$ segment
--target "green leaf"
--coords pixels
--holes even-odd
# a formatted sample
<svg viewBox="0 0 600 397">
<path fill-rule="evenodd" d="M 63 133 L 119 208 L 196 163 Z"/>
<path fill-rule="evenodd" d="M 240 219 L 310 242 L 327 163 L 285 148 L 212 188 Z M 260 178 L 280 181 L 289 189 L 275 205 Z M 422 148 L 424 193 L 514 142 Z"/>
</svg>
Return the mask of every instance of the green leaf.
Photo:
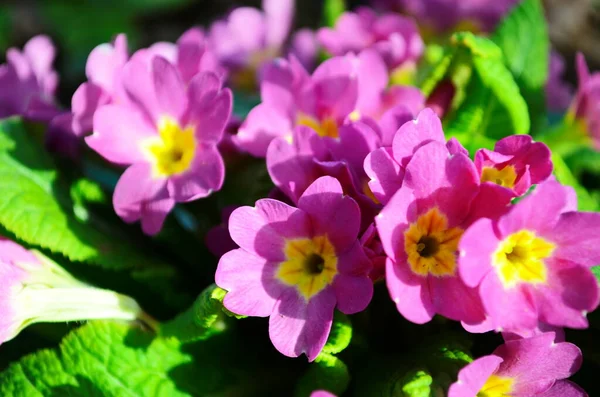
<svg viewBox="0 0 600 397">
<path fill-rule="evenodd" d="M 542 5 L 540 0 L 524 0 L 509 13 L 499 26 L 492 39 L 500 48 L 504 55 L 505 63 L 512 73 L 528 105 L 534 126 L 538 126 L 545 118 L 545 97 L 544 88 L 548 77 L 550 44 L 547 25 Z"/>
<path fill-rule="evenodd" d="M 242 91 L 236 91 L 234 96 L 233 111 L 234 115 L 242 119 L 245 119 L 249 112 L 256 106 L 261 103 L 261 98 L 257 95 L 245 93 Z"/>
<path fill-rule="evenodd" d="M 348 316 L 338 311 L 336 311 L 334 315 L 334 321 L 327 341 L 321 353 L 332 354 L 338 354 L 348 347 L 352 338 L 352 326 Z"/>
<path fill-rule="evenodd" d="M 405 375 L 403 379 L 396 384 L 396 387 L 401 389 L 401 392 L 396 395 L 406 397 L 430 397 L 432 394 L 432 387 L 433 379 L 430 374 L 423 370 L 415 370 Z"/>
<path fill-rule="evenodd" d="M 202 342 L 185 349 L 175 338 L 158 338 L 141 329 L 132 327 L 125 323 L 96 321 L 79 328 L 63 339 L 59 349 L 41 351 L 26 357 L 13 364 L 0 375 L 0 395 L 20 397 L 51 396 L 171 396 L 198 396 L 233 393 L 243 380 L 252 378 L 245 359 L 235 354 L 240 345 L 231 338 L 223 338 L 210 344 Z"/>
<path fill-rule="evenodd" d="M 160 332 L 162 336 L 169 337 L 176 337 L 182 342 L 191 342 L 201 340 L 205 340 L 216 334 L 223 332 L 226 328 L 222 301 L 226 292 L 220 288 L 213 284 L 204 290 L 195 301 L 191 308 L 181 314 L 174 319 L 162 325 Z"/>
<path fill-rule="evenodd" d="M 346 390 L 350 381 L 350 375 L 347 367 L 344 362 L 335 356 L 325 353 L 321 353 L 317 358 L 310 366 L 307 372 L 299 379 L 295 392 L 295 396 L 300 397 L 309 397 L 314 390 L 326 390 L 338 395 L 342 395 Z"/>
<path fill-rule="evenodd" d="M 417 77 L 418 85 L 425 96 L 429 96 L 433 91 L 438 83 L 443 80 L 450 70 L 456 51 L 455 47 L 444 47 L 437 45 L 427 45 L 424 57 L 417 71 Z"/>
<path fill-rule="evenodd" d="M 323 8 L 323 20 L 325 26 L 333 27 L 338 19 L 346 10 L 346 4 L 345 0 L 325 0 Z"/>
<path fill-rule="evenodd" d="M 80 182 L 71 188 L 59 177 L 52 159 L 45 151 L 41 144 L 32 139 L 19 119 L 12 118 L 0 121 L 0 225 L 24 243 L 49 250 L 53 253 L 60 254 L 75 262 L 85 262 L 112 270 L 127 270 L 136 279 L 148 285 L 174 302 L 187 300 L 176 288 L 181 281 L 175 268 L 144 254 L 128 236 L 100 221 L 92 224 L 84 202 L 102 200 L 103 193 L 91 182 Z"/>
<path fill-rule="evenodd" d="M 559 182 L 565 185 L 571 186 L 575 190 L 578 201 L 578 209 L 581 211 L 594 211 L 598 210 L 598 202 L 584 187 L 580 185 L 576 177 L 574 176 L 562 157 L 555 153 L 552 153 L 552 160 L 554 167 L 554 174 Z"/>
<path fill-rule="evenodd" d="M 474 86 L 470 84 L 471 89 L 466 92 L 467 99 L 471 94 L 480 97 L 485 96 L 486 101 L 481 104 L 484 116 L 474 132 L 495 138 L 499 138 L 513 134 L 527 134 L 530 129 L 530 122 L 527 104 L 521 95 L 518 86 L 511 73 L 504 64 L 501 49 L 490 40 L 485 38 L 476 36 L 468 32 L 461 32 L 453 35 L 452 42 L 464 51 L 468 51 L 482 87 L 478 84 Z M 504 120 L 499 121 L 494 116 L 499 110 L 506 111 L 510 121 L 510 125 L 505 125 Z M 460 114 L 460 108 L 456 111 Z M 484 92 L 489 89 L 489 93 Z"/>
</svg>

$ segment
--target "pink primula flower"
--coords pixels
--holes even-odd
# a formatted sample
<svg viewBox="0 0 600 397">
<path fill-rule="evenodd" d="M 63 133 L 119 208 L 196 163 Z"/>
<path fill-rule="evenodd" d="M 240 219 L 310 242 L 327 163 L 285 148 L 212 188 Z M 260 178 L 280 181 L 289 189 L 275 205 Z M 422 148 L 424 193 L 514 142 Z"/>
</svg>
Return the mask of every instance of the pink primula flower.
<svg viewBox="0 0 600 397">
<path fill-rule="evenodd" d="M 481 178 L 482 183 L 487 182 L 494 183 L 512 191 L 516 197 L 526 193 L 532 185 L 540 183 L 547 179 L 552 173 L 551 151 L 544 143 L 536 142 L 528 135 L 513 135 L 502 139 L 496 143 L 493 151 L 485 149 L 478 150 L 475 156 L 475 163 Z"/>
<path fill-rule="evenodd" d="M 505 396 L 551 397 L 583 397 L 588 396 L 580 387 L 566 379 L 578 371 L 582 362 L 581 350 L 573 344 L 564 342 L 554 343 L 554 333 L 550 332 L 526 339 L 508 341 L 499 347 L 490 355 L 479 358 L 466 366 L 459 372 L 458 381 L 450 386 L 448 397 Z"/>
<path fill-rule="evenodd" d="M 262 11 L 251 7 L 240 7 L 233 10 L 226 19 L 216 21 L 210 28 L 208 37 L 210 48 L 215 54 L 220 63 L 228 69 L 231 83 L 237 88 L 244 88 L 249 90 L 255 87 L 258 80 L 257 75 L 261 73 L 263 64 L 279 56 L 284 55 L 283 46 L 290 32 L 293 20 L 295 4 L 295 0 L 262 0 Z"/>
<path fill-rule="evenodd" d="M 270 199 L 259 200 L 254 207 L 240 207 L 232 213 L 229 226 L 232 238 L 241 248 L 226 253 L 220 260 L 215 278 L 217 285 L 228 291 L 223 302 L 227 309 L 238 314 L 262 317 L 269 317 L 269 334 L 274 346 L 283 354 L 292 357 L 305 353 L 311 361 L 315 359 L 325 344 L 332 324 L 334 308 L 348 315 L 364 310 L 372 298 L 373 286 L 368 276 L 371 267 L 358 239 L 360 220 L 360 210 L 355 201 L 343 193 L 340 183 L 332 177 L 323 177 L 316 180 L 306 191 L 298 201 L 298 208 Z"/>
<path fill-rule="evenodd" d="M 40 35 L 32 38 L 25 45 L 22 51 L 15 48 L 8 48 L 6 55 L 7 64 L 0 65 L 0 84 L 2 88 L 0 92 L 0 118 L 16 115 L 20 115 L 33 120 L 47 122 L 60 113 L 54 102 L 56 89 L 58 85 L 58 75 L 52 66 L 56 51 L 52 41 L 46 36 Z"/>
<path fill-rule="evenodd" d="M 410 145 L 406 154 L 412 157 L 406 168 L 402 186 L 392 197 L 375 219 L 383 247 L 387 256 L 386 279 L 389 292 L 400 313 L 409 320 L 416 323 L 427 323 L 437 313 L 454 320 L 462 321 L 465 326 L 474 331 L 488 330 L 487 326 L 477 329 L 485 320 L 483 308 L 476 289 L 465 285 L 458 275 L 457 262 L 458 245 L 462 235 L 474 217 L 473 212 L 480 216 L 491 216 L 496 207 L 505 208 L 510 198 L 502 195 L 482 194 L 475 166 L 465 153 L 460 152 L 452 154 L 443 142 L 431 141 L 412 153 Z"/>
<path fill-rule="evenodd" d="M 496 220 L 480 219 L 467 229 L 460 243 L 459 273 L 466 285 L 478 289 L 485 309 L 494 328 L 506 331 L 522 332 L 536 328 L 540 322 L 551 325 L 585 329 L 588 325 L 586 314 L 596 308 L 600 299 L 597 282 L 589 267 L 600 264 L 600 213 L 577 212 L 573 191 L 553 181 L 546 181 L 536 187 L 534 191 L 511 208 L 509 212 Z"/>
<path fill-rule="evenodd" d="M 418 114 L 415 120 L 411 120 L 403 124 L 393 136 L 391 147 L 383 147 L 373 151 L 364 159 L 364 169 L 370 180 L 368 184 L 373 194 L 379 202 L 386 204 L 402 185 L 405 169 L 415 152 L 424 145 L 431 142 L 438 142 L 446 145 L 451 154 L 461 153 L 468 156 L 467 151 L 454 139 L 446 142 L 440 119 L 431 109 L 426 108 Z"/>
<path fill-rule="evenodd" d="M 228 89 L 222 89 L 219 77 L 211 72 L 198 73 L 186 87 L 180 72 L 163 57 L 140 53 L 128 62 L 122 72 L 124 89 L 129 99 L 128 103 L 115 103 L 103 106 L 94 114 L 94 133 L 86 139 L 87 144 L 105 158 L 116 164 L 129 166 L 117 184 L 113 198 L 113 204 L 118 215 L 127 222 L 142 221 L 142 228 L 148 234 L 155 234 L 161 229 L 163 221 L 176 202 L 185 202 L 204 197 L 221 188 L 224 177 L 224 163 L 217 147 L 231 113 L 232 95 Z"/>
<path fill-rule="evenodd" d="M 424 44 L 419 34 L 418 28 L 412 19 L 393 13 L 389 13 L 378 16 L 372 9 L 365 7 L 360 7 L 354 12 L 345 12 L 337 20 L 334 28 L 321 28 L 318 32 L 318 38 L 321 45 L 330 53 L 335 56 L 342 56 L 350 52 L 358 53 L 369 48 L 375 49 L 382 57 L 389 71 L 402 67 L 414 67 L 424 51 Z"/>
</svg>

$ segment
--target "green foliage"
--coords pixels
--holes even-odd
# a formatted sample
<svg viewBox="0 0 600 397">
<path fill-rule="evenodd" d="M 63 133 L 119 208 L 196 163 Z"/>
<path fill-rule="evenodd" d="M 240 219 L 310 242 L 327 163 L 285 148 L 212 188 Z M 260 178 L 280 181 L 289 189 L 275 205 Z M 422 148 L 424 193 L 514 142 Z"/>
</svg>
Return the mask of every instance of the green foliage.
<svg viewBox="0 0 600 397">
<path fill-rule="evenodd" d="M 600 265 L 598 265 L 591 268 L 592 272 L 600 284 Z"/>
<path fill-rule="evenodd" d="M 425 96 L 429 96 L 433 91 L 437 84 L 443 80 L 449 72 L 456 52 L 455 47 L 445 47 L 438 45 L 427 45 L 424 56 L 417 73 L 417 79 L 419 87 Z"/>
<path fill-rule="evenodd" d="M 230 338 L 222 338 L 209 345 L 202 342 L 185 349 L 176 338 L 158 338 L 139 328 L 132 327 L 125 323 L 96 321 L 89 323 L 69 334 L 57 350 L 43 350 L 28 356 L 13 364 L 0 375 L 0 395 L 17 397 L 54 396 L 176 396 L 229 395 L 252 378 L 252 362 L 231 353 L 242 347 Z"/>
<path fill-rule="evenodd" d="M 404 397 L 428 397 L 432 395 L 432 387 L 433 379 L 430 373 L 423 370 L 414 370 L 405 375 L 401 381 L 396 386 L 398 390 L 396 395 Z"/>
<path fill-rule="evenodd" d="M 213 284 L 204 290 L 195 301 L 191 308 L 177 316 L 176 318 L 162 325 L 161 326 L 160 334 L 165 337 L 175 337 L 182 342 L 191 342 L 201 340 L 205 340 L 216 334 L 223 332 L 226 328 L 222 301 L 226 292 L 220 288 Z"/>
<path fill-rule="evenodd" d="M 326 26 L 333 27 L 338 19 L 346 10 L 346 4 L 345 0 L 325 0 L 323 7 L 323 25 Z"/>
<path fill-rule="evenodd" d="M 296 397 L 308 397 L 314 390 L 326 390 L 340 396 L 348 387 L 350 380 L 350 375 L 347 367 L 342 360 L 331 354 L 321 353 L 314 362 L 310 366 L 307 372 L 299 379 L 295 393 Z"/>
<path fill-rule="evenodd" d="M 54 253 L 63 255 L 72 261 L 89 263 L 110 270 L 127 270 L 136 279 L 143 282 L 174 301 L 184 297 L 178 291 L 178 276 L 175 269 L 148 256 L 124 234 L 97 219 L 93 223 L 84 203 L 104 200 L 104 194 L 93 182 L 80 180 L 70 187 L 67 182 L 60 179 L 52 159 L 38 142 L 32 138 L 19 119 L 13 118 L 0 121 L 0 225 L 15 237 L 28 244 L 46 249 Z"/>
<path fill-rule="evenodd" d="M 493 41 L 499 46 L 503 53 L 505 63 L 512 73 L 519 87 L 520 91 L 528 105 L 533 125 L 538 126 L 545 120 L 545 97 L 544 88 L 548 77 L 550 44 L 547 25 L 544 15 L 544 11 L 540 0 L 525 0 L 515 7 L 512 11 L 502 22 L 492 37 Z"/>
<path fill-rule="evenodd" d="M 352 325 L 348 316 L 338 311 L 336 311 L 334 315 L 334 320 L 329 337 L 322 351 L 322 354 L 338 354 L 348 347 L 352 338 Z"/>
<path fill-rule="evenodd" d="M 451 42 L 459 49 L 457 62 L 470 64 L 475 72 L 465 91 L 465 99 L 455 112 L 453 117 L 448 124 L 446 130 L 450 136 L 458 136 L 462 134 L 468 139 L 476 135 L 481 135 L 497 139 L 512 134 L 524 134 L 529 132 L 530 122 L 527 105 L 520 93 L 519 88 L 507 67 L 503 64 L 503 58 L 501 49 L 489 39 L 476 36 L 468 32 L 461 32 L 453 35 Z M 468 141 L 463 144 L 467 145 Z"/>
</svg>

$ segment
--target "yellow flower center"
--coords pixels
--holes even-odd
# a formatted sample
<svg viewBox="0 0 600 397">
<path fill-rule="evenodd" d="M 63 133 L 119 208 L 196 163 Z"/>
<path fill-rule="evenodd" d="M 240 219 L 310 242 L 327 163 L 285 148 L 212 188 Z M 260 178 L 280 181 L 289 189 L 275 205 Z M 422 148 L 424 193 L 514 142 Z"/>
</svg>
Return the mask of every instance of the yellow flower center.
<svg viewBox="0 0 600 397">
<path fill-rule="evenodd" d="M 190 166 L 193 160 L 196 150 L 196 143 L 193 126 L 187 126 L 183 130 L 176 120 L 169 117 L 162 117 L 159 122 L 158 129 L 159 137 L 150 139 L 146 144 L 147 151 L 154 165 L 154 175 L 162 177 L 169 176 L 185 172 Z"/>
<path fill-rule="evenodd" d="M 304 114 L 300 114 L 297 120 L 297 125 L 301 125 L 309 127 L 316 131 L 319 136 L 322 137 L 339 138 L 339 132 L 337 123 L 335 119 L 331 117 L 326 117 L 322 120 L 319 120 L 311 116 Z"/>
<path fill-rule="evenodd" d="M 276 277 L 285 284 L 296 287 L 299 292 L 307 301 L 324 289 L 326 286 L 330 285 L 337 274 L 337 258 L 334 247 L 326 236 L 320 236 L 310 239 L 292 239 L 287 241 L 284 250 L 287 260 L 281 263 L 276 273 Z"/>
<path fill-rule="evenodd" d="M 500 377 L 495 375 L 491 375 L 478 393 L 476 397 L 509 397 L 513 387 L 514 379 L 506 377 Z"/>
<path fill-rule="evenodd" d="M 508 236 L 500 243 L 498 248 L 492 256 L 492 263 L 496 270 L 504 287 L 509 288 L 514 287 L 517 283 L 522 282 L 534 284 L 547 282 L 547 269 L 544 263 L 544 259 L 548 258 L 552 253 L 555 247 L 553 244 L 537 236 L 532 232 L 527 230 L 522 230 Z"/>
<path fill-rule="evenodd" d="M 411 269 L 414 273 L 423 276 L 430 274 L 437 276 L 447 276 L 455 274 L 456 266 L 456 254 L 458 247 L 459 241 L 463 233 L 462 229 L 456 227 L 452 228 L 448 228 L 448 222 L 446 216 L 435 207 L 419 217 L 416 222 L 410 225 L 404 236 L 405 240 L 404 247 L 408 257 L 408 262 Z"/>
<path fill-rule="evenodd" d="M 509 188 L 513 188 L 516 180 L 517 176 L 514 166 L 508 165 L 501 169 L 499 169 L 492 167 L 484 167 L 482 171 L 481 182 L 491 182 L 496 184 L 502 186 Z"/>
</svg>

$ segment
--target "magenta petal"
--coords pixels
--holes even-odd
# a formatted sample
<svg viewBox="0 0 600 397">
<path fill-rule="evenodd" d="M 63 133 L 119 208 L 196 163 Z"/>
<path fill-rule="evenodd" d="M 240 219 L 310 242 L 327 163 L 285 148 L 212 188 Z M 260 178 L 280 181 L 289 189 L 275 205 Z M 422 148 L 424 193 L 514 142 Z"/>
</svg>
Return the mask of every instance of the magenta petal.
<svg viewBox="0 0 600 397">
<path fill-rule="evenodd" d="M 388 257 L 386 264 L 386 281 L 388 290 L 392 299 L 396 305 L 398 310 L 406 319 L 417 324 L 423 324 L 429 322 L 433 317 L 436 312 L 432 300 L 427 283 L 427 278 L 415 275 L 408 268 L 407 263 L 395 263 Z"/>
<path fill-rule="evenodd" d="M 481 218 L 487 218 L 495 220 L 506 213 L 510 207 L 511 201 L 514 197 L 512 190 L 503 187 L 494 183 L 486 182 L 480 185 L 479 191 L 471 203 L 471 209 L 467 218 L 463 222 L 463 226 L 467 226 Z"/>
<path fill-rule="evenodd" d="M 312 75 L 312 80 L 319 108 L 326 109 L 335 117 L 343 118 L 355 109 L 359 92 L 356 59 L 353 55 L 348 55 L 343 57 L 334 57 L 322 63 Z"/>
<path fill-rule="evenodd" d="M 503 359 L 494 355 L 489 355 L 480 358 L 472 362 L 460 370 L 458 377 L 458 381 L 451 385 L 448 393 L 448 397 L 472 397 L 477 395 L 490 376 L 494 374 L 498 367 L 502 363 Z"/>
<path fill-rule="evenodd" d="M 187 104 L 184 85 L 178 72 L 174 65 L 162 57 L 154 57 L 152 60 L 152 70 L 155 93 L 158 103 L 158 109 L 161 114 L 168 115 L 177 119 L 181 117 Z"/>
<path fill-rule="evenodd" d="M 379 148 L 370 153 L 365 159 L 364 164 L 364 169 L 370 180 L 368 184 L 373 194 L 382 204 L 386 204 L 397 190 L 400 189 L 404 175 L 404 171 L 397 162 L 393 159 L 389 149 L 385 148 Z"/>
<path fill-rule="evenodd" d="M 160 232 L 167 216 L 174 207 L 176 202 L 171 198 L 165 195 L 161 197 L 157 198 L 142 203 L 141 210 L 141 224 L 143 232 L 148 235 L 155 235 Z"/>
<path fill-rule="evenodd" d="M 414 153 L 422 146 L 430 142 L 439 142 L 445 144 L 445 139 L 440 119 L 431 109 L 427 108 L 420 112 L 416 119 L 405 123 L 398 131 L 394 137 L 392 146 L 394 158 L 402 165 L 406 165 Z"/>
<path fill-rule="evenodd" d="M 284 250 L 285 239 L 310 237 L 310 219 L 303 211 L 278 201 L 270 199 L 263 199 L 256 202 L 256 207 L 242 207 L 235 210 L 231 215 L 229 223 L 229 229 L 233 240 L 246 251 L 255 253 L 262 257 L 278 262 L 285 260 Z"/>
<path fill-rule="evenodd" d="M 488 219 L 480 219 L 468 228 L 463 235 L 460 241 L 459 250 L 459 273 L 462 280 L 470 287 L 477 287 L 488 273 L 492 270 L 491 261 L 492 255 L 498 247 L 500 241 L 495 234 L 492 221 Z"/>
<path fill-rule="evenodd" d="M 213 192 L 221 189 L 225 175 L 225 166 L 221 155 L 216 147 L 211 145 L 201 145 L 196 154 L 189 170 L 179 175 L 174 175 L 169 178 L 168 187 L 171 197 L 178 202 L 187 202 L 208 196 Z"/>
<path fill-rule="evenodd" d="M 141 218 L 144 203 L 152 200 L 166 198 L 166 179 L 153 179 L 151 165 L 144 163 L 139 163 L 129 167 L 121 176 L 115 188 L 113 199 L 113 203 L 116 213 L 126 222 L 131 223 Z"/>
<path fill-rule="evenodd" d="M 97 110 L 94 116 L 94 134 L 85 138 L 86 143 L 94 150 L 109 161 L 118 164 L 130 164 L 147 161 L 146 156 L 143 150 L 143 141 L 157 135 L 135 109 L 116 105 L 106 105 Z"/>
<path fill-rule="evenodd" d="M 309 186 L 299 199 L 298 204 L 298 208 L 308 213 L 311 217 L 313 228 L 313 232 L 315 236 L 326 235 L 334 246 L 337 252 L 343 252 L 350 248 L 357 240 L 361 221 L 360 210 L 357 203 L 350 197 L 345 195 L 338 180 L 332 177 L 325 176 L 318 179 Z"/>
<path fill-rule="evenodd" d="M 490 272 L 483 280 L 479 287 L 479 290 L 485 310 L 491 319 L 496 329 L 509 331 L 527 329 L 531 329 L 537 326 L 538 320 L 537 306 L 532 302 L 532 298 L 522 286 L 516 286 L 512 288 L 505 289 L 495 272 Z"/>
<path fill-rule="evenodd" d="M 415 205 L 411 205 L 415 199 L 411 190 L 402 187 L 392 198 L 375 219 L 378 232 L 385 252 L 387 256 L 397 262 L 406 260 L 406 255 L 404 251 L 404 232 L 409 226 L 413 222 L 417 219 L 417 209 Z"/>
<path fill-rule="evenodd" d="M 508 235 L 523 229 L 535 230 L 542 235 L 548 235 L 557 223 L 560 215 L 563 212 L 569 201 L 569 190 L 558 183 L 554 181 L 548 181 L 538 185 L 534 191 L 516 204 L 507 215 L 501 218 L 499 222 L 499 229 L 502 235 Z"/>
<path fill-rule="evenodd" d="M 149 53 L 140 50 L 124 66 L 122 72 L 122 80 L 123 86 L 128 97 L 135 105 L 139 106 L 147 120 L 156 125 L 161 117 L 160 107 L 157 97 L 152 72 L 151 63 L 153 58 Z"/>
<path fill-rule="evenodd" d="M 75 133 L 80 136 L 93 130 L 93 118 L 96 111 L 102 106 L 109 103 L 112 100 L 109 94 L 99 86 L 89 82 L 85 82 L 75 92 L 72 98 L 72 112 L 74 116 L 73 124 L 72 128 Z"/>
<path fill-rule="evenodd" d="M 515 395 L 535 395 L 548 389 L 558 379 L 568 378 L 580 368 L 582 359 L 580 349 L 570 343 L 554 343 L 554 333 L 546 333 L 532 338 L 509 341 L 495 350 L 493 354 L 505 359 L 496 372 L 498 376 L 517 378 L 513 391 Z"/>
<path fill-rule="evenodd" d="M 228 89 L 220 90 L 220 81 L 214 73 L 208 72 L 204 72 L 195 76 L 190 83 L 188 92 L 189 98 L 189 107 L 187 116 L 192 124 L 196 124 L 196 135 L 199 140 L 204 143 L 217 143 L 221 140 L 225 127 L 230 119 L 232 107 L 232 92 Z"/>
<path fill-rule="evenodd" d="M 561 215 L 557 224 L 552 233 L 552 241 L 558 244 L 558 248 L 553 254 L 554 257 L 581 264 L 590 267 L 595 266 L 600 264 L 600 233 L 598 233 L 598 228 L 600 224 L 600 213 L 574 212 L 569 212 Z"/>
<path fill-rule="evenodd" d="M 484 310 L 477 289 L 468 287 L 456 276 L 448 277 L 430 277 L 428 279 L 432 303 L 438 313 L 448 318 L 468 324 L 477 324 L 482 323 L 485 319 Z"/>
<path fill-rule="evenodd" d="M 371 300 L 373 293 L 373 283 L 369 277 L 365 276 L 351 276 L 343 274 L 340 274 L 336 277 L 334 286 L 337 302 L 337 308 L 343 313 L 348 314 L 352 314 L 360 312 L 366 309 Z"/>
<path fill-rule="evenodd" d="M 293 128 L 292 119 L 288 116 L 273 112 L 273 108 L 263 103 L 257 106 L 251 110 L 243 124 L 234 138 L 235 143 L 243 150 L 257 157 L 265 157 L 270 143 L 277 137 L 291 137 Z"/>
<path fill-rule="evenodd" d="M 572 328 L 586 328 L 588 323 L 586 315 L 597 307 L 600 299 L 596 278 L 588 268 L 579 265 L 571 266 L 567 263 L 562 263 L 558 261 L 550 261 L 548 280 L 546 284 L 531 290 L 536 298 L 541 321 L 556 326 L 564 326 Z"/>
<path fill-rule="evenodd" d="M 365 254 L 360 243 L 356 241 L 352 248 L 338 256 L 338 274 L 334 280 L 333 286 L 336 296 L 338 309 L 344 313 L 351 314 L 359 312 L 365 309 L 372 297 L 373 293 L 373 288 L 372 281 L 367 277 L 372 267 L 371 262 Z"/>
<path fill-rule="evenodd" d="M 556 382 L 550 389 L 542 393 L 537 395 L 537 397 L 588 397 L 588 394 L 580 387 L 574 383 L 570 381 L 566 380 L 561 380 Z"/>
<path fill-rule="evenodd" d="M 104 43 L 94 48 L 89 55 L 86 64 L 86 75 L 90 81 L 98 85 L 108 92 L 113 92 L 117 73 L 123 66 L 126 62 L 128 58 L 127 47 L 127 40 L 125 34 L 119 34 L 116 38 L 114 44 Z"/>
<path fill-rule="evenodd" d="M 226 308 L 236 314 L 263 317 L 269 316 L 273 311 L 276 301 L 284 290 L 284 286 L 273 280 L 274 274 L 278 264 L 270 262 L 242 249 L 235 249 L 223 255 L 219 262 L 215 277 L 215 281 L 218 286 L 228 291 L 224 299 L 223 303 Z"/>
<path fill-rule="evenodd" d="M 266 44 L 275 48 L 280 47 L 285 41 L 291 29 L 294 15 L 295 1 L 293 0 L 263 0 L 262 5 L 265 15 L 267 27 L 266 38 Z"/>
<path fill-rule="evenodd" d="M 300 297 L 295 289 L 291 288 L 283 292 L 276 304 L 269 321 L 269 334 L 272 342 L 279 352 L 289 357 L 296 357 L 305 352 L 310 362 L 314 360 L 321 351 L 327 340 L 332 325 L 335 302 L 335 296 L 331 288 L 327 288 L 315 296 L 307 303 Z"/>
</svg>

